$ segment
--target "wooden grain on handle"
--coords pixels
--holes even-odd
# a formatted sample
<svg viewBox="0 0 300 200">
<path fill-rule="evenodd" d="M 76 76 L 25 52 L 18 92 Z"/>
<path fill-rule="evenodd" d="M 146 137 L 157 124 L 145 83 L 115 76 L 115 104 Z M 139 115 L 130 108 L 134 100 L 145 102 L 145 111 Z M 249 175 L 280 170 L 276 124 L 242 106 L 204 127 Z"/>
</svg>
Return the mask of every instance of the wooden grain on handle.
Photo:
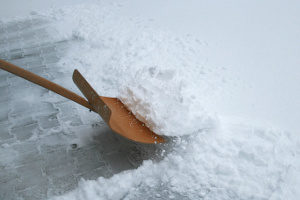
<svg viewBox="0 0 300 200">
<path fill-rule="evenodd" d="M 79 104 L 91 110 L 95 110 L 92 107 L 85 99 L 78 95 L 59 85 L 52 82 L 33 73 L 17 66 L 8 62 L 4 61 L 0 59 L 0 68 L 4 70 L 14 74 L 27 80 L 34 83 L 39 85 L 56 93 Z"/>
</svg>

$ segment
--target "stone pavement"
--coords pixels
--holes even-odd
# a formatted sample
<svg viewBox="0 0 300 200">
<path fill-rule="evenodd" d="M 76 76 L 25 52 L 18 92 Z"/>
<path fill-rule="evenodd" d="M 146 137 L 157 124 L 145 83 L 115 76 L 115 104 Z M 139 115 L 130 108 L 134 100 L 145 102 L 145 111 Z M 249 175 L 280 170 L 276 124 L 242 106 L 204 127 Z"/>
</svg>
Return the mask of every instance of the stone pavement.
<svg viewBox="0 0 300 200">
<path fill-rule="evenodd" d="M 101 176 L 109 177 L 116 173 L 137 167 L 145 157 L 140 148 L 154 149 L 152 145 L 148 146 L 139 145 L 122 138 L 111 131 L 103 122 L 98 115 L 92 114 L 98 119 L 91 122 L 84 122 L 80 114 L 85 109 L 64 98 L 52 98 L 55 94 L 7 72 L 0 69 L 0 200 L 19 199 L 45 199 L 52 196 L 62 194 L 75 188 L 81 178 L 88 179 L 95 179 Z M 49 33 L 51 22 L 43 17 L 33 17 L 27 19 L 10 21 L 5 23 L 0 21 L 0 58 L 16 64 L 50 80 L 62 80 L 66 78 L 70 79 L 71 75 L 61 72 L 57 63 L 72 42 L 67 40 L 54 40 Z M 73 144 L 78 138 L 78 134 L 91 135 L 89 141 L 82 145 Z"/>
</svg>

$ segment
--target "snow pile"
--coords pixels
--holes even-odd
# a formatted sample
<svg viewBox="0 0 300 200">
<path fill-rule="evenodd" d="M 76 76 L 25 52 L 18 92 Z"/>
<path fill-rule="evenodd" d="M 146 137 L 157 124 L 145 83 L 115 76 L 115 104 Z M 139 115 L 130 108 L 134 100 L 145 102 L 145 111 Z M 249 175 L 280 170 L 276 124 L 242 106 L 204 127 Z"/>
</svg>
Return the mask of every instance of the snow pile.
<svg viewBox="0 0 300 200">
<path fill-rule="evenodd" d="M 191 134 L 200 130 L 212 128 L 217 120 L 213 113 L 206 111 L 205 106 L 207 98 L 217 94 L 218 88 L 224 77 L 219 77 L 214 74 L 221 69 L 204 66 L 205 59 L 203 50 L 204 46 L 199 40 L 190 36 L 179 37 L 166 32 L 158 31 L 145 27 L 139 27 L 129 20 L 113 18 L 112 13 L 107 13 L 105 8 L 93 7 L 79 7 L 54 15 L 54 18 L 59 20 L 58 29 L 69 37 L 75 38 L 78 42 L 70 53 L 61 61 L 63 66 L 76 66 L 102 96 L 118 96 L 123 102 L 134 114 L 157 134 L 169 136 L 178 136 Z M 66 32 L 65 27 L 69 27 Z"/>
<path fill-rule="evenodd" d="M 300 194 L 296 191 L 297 186 L 289 184 L 286 177 L 298 171 L 290 168 L 295 164 L 297 144 L 292 142 L 290 137 L 287 133 L 261 129 L 255 129 L 252 127 L 238 124 L 230 127 L 223 127 L 222 129 L 196 134 L 187 138 L 177 141 L 171 153 L 166 156 L 161 162 L 146 161 L 137 169 L 133 171 L 128 171 L 115 175 L 109 179 L 100 178 L 95 181 L 81 181 L 78 189 L 63 196 L 54 199 L 141 199 L 161 198 L 166 199 L 274 199 L 295 198 Z M 299 180 L 296 180 L 296 184 L 299 185 Z M 283 186 L 287 183 L 288 187 Z"/>
<path fill-rule="evenodd" d="M 190 36 L 178 36 L 165 32 L 155 30 L 132 19 L 118 17 L 118 3 L 98 6 L 79 6 L 55 12 L 50 16 L 58 21 L 57 31 L 74 40 L 74 45 L 62 61 L 63 70 L 71 72 L 74 67 L 78 68 L 102 96 L 118 96 L 133 112 L 140 119 L 159 134 L 170 136 L 182 136 L 175 139 L 169 144 L 156 146 L 161 150 L 163 159 L 159 162 L 152 160 L 144 161 L 143 165 L 135 170 L 123 172 L 108 179 L 100 178 L 95 181 L 82 181 L 77 189 L 56 199 L 149 199 L 153 198 L 174 199 L 278 199 L 286 198 L 291 199 L 299 196 L 296 189 L 299 185 L 299 180 L 291 180 L 292 174 L 296 174 L 300 164 L 296 162 L 299 155 L 299 141 L 289 133 L 250 126 L 243 123 L 226 122 L 218 119 L 210 104 L 215 98 L 219 98 L 218 93 L 227 82 L 224 82 L 224 69 L 207 65 L 205 58 L 205 45 L 198 40 Z"/>
<path fill-rule="evenodd" d="M 158 35 L 152 31 L 152 35 L 147 34 L 141 39 L 133 41 L 134 47 L 128 51 L 136 54 L 132 56 L 126 56 L 118 65 L 122 64 L 125 60 L 130 63 L 123 74 L 128 74 L 126 71 L 131 71 L 129 78 L 122 83 L 119 96 L 123 103 L 142 121 L 146 123 L 148 127 L 158 134 L 170 136 L 176 136 L 192 134 L 202 129 L 210 128 L 214 126 L 214 117 L 205 110 L 200 101 L 202 96 L 209 95 L 208 92 L 201 92 L 201 82 L 207 80 L 207 78 L 202 71 L 208 70 L 203 68 L 200 63 L 202 59 L 200 52 L 194 50 L 195 46 L 191 47 L 192 50 L 187 50 L 185 41 L 165 35 Z"/>
</svg>

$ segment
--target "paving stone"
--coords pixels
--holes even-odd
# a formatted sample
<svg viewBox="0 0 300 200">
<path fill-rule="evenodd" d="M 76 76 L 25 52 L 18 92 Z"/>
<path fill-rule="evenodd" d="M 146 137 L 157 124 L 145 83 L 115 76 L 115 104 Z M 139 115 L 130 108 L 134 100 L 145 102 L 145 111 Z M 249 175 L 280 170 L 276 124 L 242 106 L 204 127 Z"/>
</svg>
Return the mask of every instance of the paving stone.
<svg viewBox="0 0 300 200">
<path fill-rule="evenodd" d="M 8 84 L 9 82 L 10 90 L 14 92 L 11 92 L 12 95 L 19 93 L 21 88 L 24 90 L 25 89 L 29 87 L 30 86 L 29 82 L 24 79 L 23 79 L 12 74 L 9 74 L 8 78 L 7 79 Z M 20 90 L 16 90 L 17 87 Z M 24 93 L 23 94 L 24 96 Z"/>
<path fill-rule="evenodd" d="M 32 114 L 36 115 L 45 113 L 46 114 L 50 114 L 57 113 L 58 111 L 51 103 L 43 102 L 35 102 L 34 104 L 26 101 L 17 101 L 19 102 L 15 102 L 14 105 L 13 109 L 10 114 L 11 117 L 14 118 L 23 118 L 27 116 L 31 116 Z"/>
<path fill-rule="evenodd" d="M 87 180 L 95 180 L 100 177 L 108 178 L 112 176 L 114 174 L 106 167 L 108 166 L 101 166 L 101 167 L 85 172 L 81 173 L 79 177 L 84 179 Z"/>
<path fill-rule="evenodd" d="M 60 126 L 60 124 L 57 118 L 57 114 L 55 113 L 53 113 L 53 114 L 45 116 L 40 116 L 36 117 L 38 120 L 38 124 L 39 124 L 41 128 L 46 129 L 47 129 Z"/>
<path fill-rule="evenodd" d="M 32 162 L 30 163 L 16 168 L 19 178 L 17 183 L 15 187 L 16 190 L 24 190 L 31 187 L 39 185 L 46 185 L 47 183 L 47 177 L 42 175 L 42 164 L 39 162 Z"/>
<path fill-rule="evenodd" d="M 0 77 L 6 79 L 6 82 L 8 78 L 15 76 L 15 75 L 12 74 L 6 71 L 2 70 L 0 70 Z"/>
<path fill-rule="evenodd" d="M 12 169 L 7 169 L 9 170 L 4 170 L 6 171 L 2 170 L 0 172 L 0 178 L 1 176 L 0 183 L 1 185 L 10 182 L 10 181 L 18 178 L 18 176 L 16 172 L 16 170 Z"/>
<path fill-rule="evenodd" d="M 63 73 L 58 70 L 60 69 L 56 69 L 57 71 L 50 71 L 52 72 L 48 74 L 47 79 L 54 82 L 58 84 L 60 83 L 57 83 L 57 80 L 61 80 L 66 78 L 66 74 Z M 55 68 L 50 64 L 47 64 L 47 68 L 49 69 L 50 68 L 53 70 L 55 70 Z M 70 103 L 69 100 L 68 103 Z M 65 87 L 64 84 L 63 86 Z"/>
<path fill-rule="evenodd" d="M 104 158 L 109 165 L 109 166 L 113 173 L 118 173 L 125 170 L 132 169 L 133 167 L 129 161 L 128 161 L 126 153 L 119 152 L 115 152 L 104 156 Z"/>
<path fill-rule="evenodd" d="M 22 37 L 23 45 L 22 43 L 22 48 L 38 47 L 40 46 L 42 41 L 35 39 L 37 38 L 32 37 L 32 33 L 27 32 L 29 33 L 27 35 L 23 34 Z M 38 56 L 40 56 L 40 54 L 35 55 Z"/>
<path fill-rule="evenodd" d="M 56 48 L 53 44 L 51 45 L 47 46 L 49 45 L 42 46 L 40 47 L 40 51 L 43 55 L 44 56 L 47 54 L 52 54 L 56 55 Z"/>
<path fill-rule="evenodd" d="M 19 49 L 21 46 L 22 48 L 22 38 L 17 37 L 15 38 L 10 38 L 6 40 L 7 44 L 7 48 L 10 50 Z"/>
<path fill-rule="evenodd" d="M 45 164 L 44 157 L 37 152 L 39 151 L 30 151 L 32 152 L 28 151 L 30 152 L 22 153 L 14 162 L 16 166 L 29 165 L 33 162 L 37 162 L 41 164 L 41 166 L 44 162 Z"/>
<path fill-rule="evenodd" d="M 0 141 L 3 140 L 7 140 L 13 138 L 13 135 L 10 134 L 9 129 L 9 124 L 1 124 L 0 122 Z"/>
<path fill-rule="evenodd" d="M 8 45 L 8 43 L 6 39 L 2 39 L 1 41 L 0 39 L 0 44 L 2 47 L 2 48 Z"/>
<path fill-rule="evenodd" d="M 59 115 L 60 120 L 65 121 L 63 122 L 70 121 L 70 125 L 74 126 L 78 126 L 83 124 L 81 120 L 79 115 L 77 113 L 76 107 L 75 109 L 74 106 L 71 105 L 69 101 L 65 101 L 61 102 L 55 103 L 55 107 L 59 109 L 60 111 L 58 115 Z"/>
<path fill-rule="evenodd" d="M 28 125 L 32 124 L 37 123 L 37 121 L 33 119 L 33 117 L 29 115 L 27 115 L 24 117 L 13 118 L 13 126 L 12 124 L 11 128 L 17 128 Z"/>
<path fill-rule="evenodd" d="M 16 138 L 11 134 L 10 133 L 10 128 L 11 124 L 7 121 L 5 123 L 1 123 L 0 121 L 0 147 L 4 145 L 5 146 L 13 143 L 16 142 Z M 1 167 L 0 169 L 1 171 Z"/>
<path fill-rule="evenodd" d="M 39 133 L 39 144 L 41 144 L 41 146 L 46 145 L 51 145 L 53 146 L 58 145 L 62 145 L 67 146 L 65 145 L 69 143 L 69 138 L 68 138 L 63 131 L 59 130 L 55 130 L 56 128 L 52 128 L 48 130 L 44 130 Z M 58 128 L 56 129 L 61 129 L 61 127 L 56 127 Z M 64 147 L 66 148 L 68 147 Z"/>
<path fill-rule="evenodd" d="M 46 69 L 46 65 L 34 66 L 30 66 L 30 65 L 26 67 L 26 69 L 36 74 L 45 78 L 46 74 L 45 69 Z"/>
<path fill-rule="evenodd" d="M 17 105 L 16 109 L 19 106 L 16 104 L 27 105 L 29 106 L 22 109 L 24 110 L 31 111 L 33 111 L 28 109 L 34 109 L 31 107 L 35 107 L 35 105 L 38 105 L 43 102 L 43 99 L 42 99 L 45 94 L 48 93 L 48 90 L 34 84 L 30 82 L 23 80 L 19 81 L 20 79 L 17 79 L 18 83 L 16 84 L 20 85 L 15 87 L 23 87 L 26 92 L 24 95 L 24 92 L 12 92 L 12 94 L 10 96 L 11 100 L 9 101 L 14 104 L 12 105 Z M 11 110 L 15 110 L 14 108 Z M 35 110 L 38 109 L 37 107 Z"/>
<path fill-rule="evenodd" d="M 45 170 L 45 174 L 52 179 L 57 179 L 68 176 L 75 176 L 75 168 L 74 163 L 65 163 L 65 165 L 55 166 L 51 168 L 47 166 L 46 166 Z"/>
<path fill-rule="evenodd" d="M 8 124 L 8 120 L 9 120 L 8 118 L 10 110 L 10 106 L 8 101 L 4 102 L 0 102 L 1 109 L 0 110 L 0 124 Z"/>
<path fill-rule="evenodd" d="M 10 60 L 15 59 L 19 59 L 24 57 L 24 53 L 22 49 L 15 49 L 12 51 L 10 51 L 10 57 L 9 58 Z"/>
<path fill-rule="evenodd" d="M 53 63 L 57 63 L 60 59 L 61 58 L 56 55 L 47 55 L 47 56 L 43 58 L 43 60 L 45 63 L 49 63 L 49 64 Z"/>
<path fill-rule="evenodd" d="M 101 154 L 100 153 L 96 148 L 86 148 L 84 149 L 78 149 L 77 151 L 73 151 L 72 154 L 76 159 L 77 161 L 77 165 L 78 167 L 76 171 L 76 174 L 81 174 L 79 173 L 90 171 L 95 169 L 100 168 L 105 166 L 105 162 L 104 162 L 99 158 Z"/>
<path fill-rule="evenodd" d="M 29 139 L 38 129 L 38 127 L 37 123 L 32 123 L 34 124 L 24 125 L 26 126 L 15 127 L 11 129 L 11 134 L 13 134 L 17 139 L 21 141 Z"/>
<path fill-rule="evenodd" d="M 20 157 L 26 157 L 26 155 L 31 154 L 36 154 L 37 156 L 39 155 L 39 151 L 36 144 L 36 141 L 25 141 L 20 143 L 20 142 L 13 145 L 12 148 L 16 151 L 17 151 Z"/>
<path fill-rule="evenodd" d="M 2 145 L 0 148 L 0 170 L 8 170 L 8 171 L 14 168 L 15 167 L 14 162 L 18 157 L 18 153 L 14 148 L 13 150 L 12 146 Z"/>
<path fill-rule="evenodd" d="M 12 138 L 0 140 L 0 147 L 4 145 L 5 146 L 13 144 L 13 143 L 17 142 L 17 139 L 14 137 Z"/>
<path fill-rule="evenodd" d="M 0 103 L 2 102 L 6 102 L 10 100 L 10 92 L 8 87 L 7 86 L 3 86 L 1 87 L 0 85 Z"/>
<path fill-rule="evenodd" d="M 59 153 L 67 151 L 66 149 L 67 149 L 66 145 L 60 144 L 58 145 L 42 145 L 40 148 L 40 153 L 45 156 L 56 153 Z"/>
<path fill-rule="evenodd" d="M 23 67 L 24 63 L 27 63 L 25 64 L 32 67 L 36 66 L 40 66 L 43 65 L 43 61 L 42 61 L 41 57 L 37 56 L 23 56 L 25 57 L 21 57 L 17 59 L 11 58 L 7 60 L 7 61 L 12 63 L 18 66 Z"/>
<path fill-rule="evenodd" d="M 3 48 L 1 49 L 0 50 L 0 59 L 6 60 L 8 58 L 8 54 L 6 50 Z M 1 44 L 1 39 L 0 42 Z"/>
<path fill-rule="evenodd" d="M 47 190 L 48 192 L 47 186 L 49 185 L 45 184 L 42 184 L 44 185 L 37 185 L 22 191 L 20 191 L 16 194 L 22 199 L 27 200 L 35 200 L 46 199 L 47 197 Z"/>
<path fill-rule="evenodd" d="M 39 57 L 41 52 L 41 51 L 40 47 L 34 47 L 30 46 L 32 47 L 23 48 L 24 54 L 24 56 L 29 57 Z"/>
<path fill-rule="evenodd" d="M 78 184 L 78 178 L 74 177 L 76 176 L 70 175 L 72 176 L 55 177 L 50 179 L 49 183 L 48 194 L 50 196 L 62 195 L 63 194 L 75 188 Z M 56 186 L 60 185 L 59 186 L 59 187 Z"/>
<path fill-rule="evenodd" d="M 3 76 L 0 75 L 0 87 L 9 87 L 9 85 L 7 81 L 7 77 Z"/>
<path fill-rule="evenodd" d="M 63 169 L 66 165 L 70 165 L 70 164 L 74 166 L 75 164 L 75 162 L 73 158 L 69 156 L 65 149 L 58 149 L 60 150 L 56 150 L 55 153 L 46 154 L 44 155 L 45 159 L 45 164 L 47 169 L 49 169 L 48 172 L 52 172 L 51 171 L 50 169 L 57 168 Z"/>
<path fill-rule="evenodd" d="M 0 41 L 3 40 L 5 40 L 7 36 L 6 35 L 6 31 L 2 26 L 0 29 Z"/>
<path fill-rule="evenodd" d="M 3 200 L 16 200 L 18 197 L 15 191 L 15 186 L 17 183 L 17 179 L 12 179 L 8 181 L 3 184 L 1 184 L 0 191 L 0 199 Z"/>
</svg>

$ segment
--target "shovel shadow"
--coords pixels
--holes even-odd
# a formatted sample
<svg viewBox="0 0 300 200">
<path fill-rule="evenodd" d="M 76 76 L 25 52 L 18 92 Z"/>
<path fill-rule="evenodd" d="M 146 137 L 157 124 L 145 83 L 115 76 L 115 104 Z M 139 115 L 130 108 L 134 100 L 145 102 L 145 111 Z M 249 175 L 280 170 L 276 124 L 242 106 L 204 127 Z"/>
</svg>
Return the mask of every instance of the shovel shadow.
<svg viewBox="0 0 300 200">
<path fill-rule="evenodd" d="M 72 150 L 74 153 L 74 157 L 78 157 L 83 151 L 87 157 L 91 157 L 91 159 L 85 160 L 87 159 L 79 160 L 78 158 L 78 166 L 90 165 L 94 165 L 94 169 L 88 171 L 87 173 L 83 173 L 80 177 L 86 179 L 96 179 L 99 177 L 103 177 L 108 178 L 116 174 L 126 170 L 130 170 L 138 168 L 142 164 L 144 160 L 160 160 L 161 155 L 160 152 L 162 151 L 164 144 L 144 144 L 135 142 L 123 137 L 119 135 L 113 131 L 105 124 L 94 124 L 93 133 L 91 138 L 89 142 L 82 146 Z"/>
</svg>

